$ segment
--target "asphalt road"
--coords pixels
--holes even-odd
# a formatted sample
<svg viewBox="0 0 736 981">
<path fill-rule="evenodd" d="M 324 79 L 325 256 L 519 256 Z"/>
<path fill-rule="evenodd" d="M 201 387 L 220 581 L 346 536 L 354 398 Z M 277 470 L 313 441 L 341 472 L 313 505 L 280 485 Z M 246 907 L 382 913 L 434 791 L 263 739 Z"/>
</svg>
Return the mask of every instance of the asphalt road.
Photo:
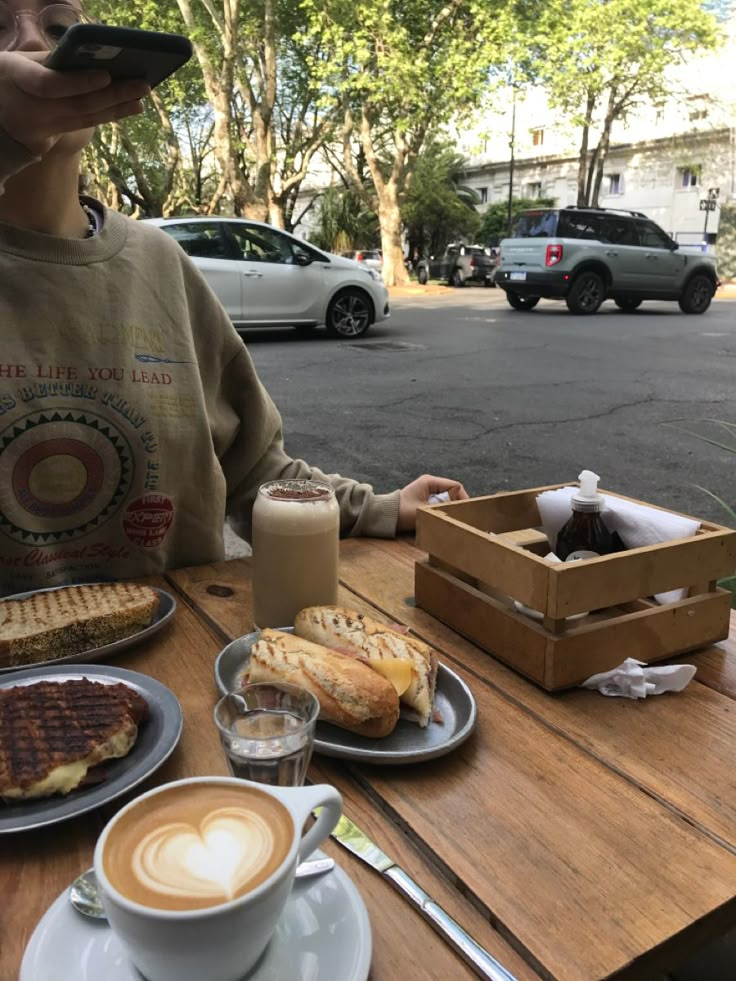
<svg viewBox="0 0 736 981">
<path fill-rule="evenodd" d="M 736 439 L 705 419 L 736 421 L 736 300 L 718 298 L 704 316 L 686 316 L 673 303 L 649 303 L 633 314 L 622 314 L 609 302 L 593 317 L 574 317 L 560 302 L 542 301 L 534 312 L 511 311 L 501 290 L 473 288 L 393 299 L 391 320 L 371 328 L 362 340 L 347 342 L 330 341 L 321 330 L 305 340 L 292 331 L 253 330 L 244 335 L 261 377 L 283 414 L 287 451 L 320 467 L 372 482 L 379 491 L 392 490 L 426 471 L 460 478 L 471 495 L 570 481 L 585 467 L 600 473 L 602 487 L 727 524 L 730 518 L 697 484 L 736 506 L 736 455 L 675 431 L 666 424 L 675 423 L 736 445 Z"/>
</svg>

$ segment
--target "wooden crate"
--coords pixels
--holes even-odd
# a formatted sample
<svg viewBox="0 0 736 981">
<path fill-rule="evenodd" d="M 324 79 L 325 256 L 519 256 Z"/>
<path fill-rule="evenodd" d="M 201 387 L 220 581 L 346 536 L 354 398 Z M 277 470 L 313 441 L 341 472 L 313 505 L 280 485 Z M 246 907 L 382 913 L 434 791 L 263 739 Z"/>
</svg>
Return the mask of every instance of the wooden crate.
<svg viewBox="0 0 736 981">
<path fill-rule="evenodd" d="M 428 553 L 428 560 L 415 563 L 416 604 L 549 691 L 575 686 L 593 674 L 616 667 L 628 656 L 650 663 L 702 647 L 728 637 L 731 593 L 717 587 L 716 580 L 736 570 L 736 531 L 703 520 L 696 536 L 574 563 L 549 564 L 542 557 L 550 551 L 536 502 L 538 493 L 568 484 L 512 492 L 421 508 L 417 517 L 417 545 Z M 655 602 L 652 595 L 686 587 L 687 597 L 663 606 Z M 514 599 L 543 614 L 537 621 L 515 610 Z M 609 496 L 632 500 L 605 490 Z"/>
</svg>

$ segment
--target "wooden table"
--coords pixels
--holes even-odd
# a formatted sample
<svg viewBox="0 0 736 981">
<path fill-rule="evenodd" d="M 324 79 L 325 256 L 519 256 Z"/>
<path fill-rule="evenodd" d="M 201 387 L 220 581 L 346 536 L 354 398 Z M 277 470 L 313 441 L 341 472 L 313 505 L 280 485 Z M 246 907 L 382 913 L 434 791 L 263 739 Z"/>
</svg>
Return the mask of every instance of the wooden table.
<svg viewBox="0 0 736 981">
<path fill-rule="evenodd" d="M 476 734 L 454 753 L 439 760 L 409 767 L 373 767 L 315 758 L 309 777 L 334 783 L 344 796 L 345 810 L 518 979 L 551 978 L 579 981 L 612 977 L 651 979 L 736 924 L 736 709 L 736 644 L 729 642 L 691 656 L 699 675 L 684 692 L 635 702 L 577 689 L 551 697 L 413 605 L 413 561 L 422 554 L 406 541 L 348 540 L 341 545 L 341 603 L 407 625 L 471 685 L 479 706 Z M 169 686 L 181 700 L 185 721 L 181 743 L 171 758 L 143 787 L 189 775 L 228 772 L 210 714 L 216 697 L 211 664 L 225 642 L 252 629 L 249 559 L 173 572 L 157 583 L 178 595 L 176 622 L 145 645 L 115 660 L 115 664 L 150 674 Z M 0 980 L 15 979 L 25 945 L 38 920 L 55 896 L 91 861 L 94 842 L 104 821 L 127 797 L 103 810 L 50 828 L 0 838 Z M 371 977 L 378 981 L 413 979 L 451 981 L 473 975 L 452 951 L 388 884 L 331 841 L 326 847 L 358 885 L 370 912 L 375 943 Z"/>
</svg>

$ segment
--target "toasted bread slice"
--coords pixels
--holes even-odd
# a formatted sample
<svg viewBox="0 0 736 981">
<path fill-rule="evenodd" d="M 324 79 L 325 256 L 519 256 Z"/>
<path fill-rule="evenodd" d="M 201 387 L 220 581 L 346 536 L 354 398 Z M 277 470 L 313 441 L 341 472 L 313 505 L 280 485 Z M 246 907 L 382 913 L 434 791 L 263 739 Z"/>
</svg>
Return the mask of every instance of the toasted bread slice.
<svg viewBox="0 0 736 981">
<path fill-rule="evenodd" d="M 329 648 L 345 649 L 365 656 L 369 662 L 396 658 L 409 661 L 412 669 L 411 682 L 401 697 L 401 701 L 412 708 L 416 714 L 419 726 L 426 727 L 432 716 L 438 664 L 436 654 L 428 645 L 387 625 L 355 611 L 335 606 L 308 607 L 299 612 L 295 620 L 295 632 L 300 636 Z"/>
<path fill-rule="evenodd" d="M 17 667 L 78 654 L 126 637 L 150 624 L 158 606 L 158 593 L 151 587 L 128 583 L 106 583 L 59 588 L 55 590 L 37 592 L 25 598 L 0 601 L 0 667 Z"/>
<path fill-rule="evenodd" d="M 248 682 L 287 682 L 305 687 L 316 696 L 320 704 L 319 718 L 359 734 L 376 738 L 386 736 L 394 729 L 399 717 L 399 700 L 395 688 L 389 681 L 355 658 L 332 651 L 296 636 L 271 629 L 264 629 L 251 651 L 248 673 Z"/>
<path fill-rule="evenodd" d="M 10 800 L 25 800 L 69 793 L 84 783 L 90 770 L 106 760 L 127 755 L 137 738 L 138 724 L 148 715 L 148 704 L 138 693 L 124 683 L 104 684 L 84 678 L 58 682 L 42 681 L 27 685 L 19 685 L 0 691 L 0 797 Z"/>
</svg>

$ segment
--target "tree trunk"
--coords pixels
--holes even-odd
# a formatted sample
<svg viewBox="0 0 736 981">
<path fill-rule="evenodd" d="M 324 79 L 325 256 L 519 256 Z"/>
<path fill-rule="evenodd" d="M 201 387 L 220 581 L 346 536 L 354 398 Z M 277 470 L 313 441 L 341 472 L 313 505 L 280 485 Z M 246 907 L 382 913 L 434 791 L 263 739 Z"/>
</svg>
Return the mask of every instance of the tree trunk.
<svg viewBox="0 0 736 981">
<path fill-rule="evenodd" d="M 386 286 L 405 285 L 409 283 L 409 276 L 405 266 L 402 242 L 401 215 L 395 188 L 389 183 L 378 191 L 379 203 L 378 211 L 380 226 L 382 254 L 382 275 Z"/>
<path fill-rule="evenodd" d="M 591 207 L 599 207 L 599 199 L 604 167 L 607 159 L 607 154 L 609 149 L 612 126 L 615 114 L 616 96 L 616 89 L 612 88 L 609 93 L 608 105 L 601 135 L 595 156 L 595 172 L 590 201 Z"/>
<path fill-rule="evenodd" d="M 589 92 L 587 99 L 579 153 L 579 158 L 577 182 L 577 207 L 583 207 L 587 205 L 587 185 L 588 159 L 589 139 L 590 127 L 595 106 L 595 96 Z"/>
</svg>

